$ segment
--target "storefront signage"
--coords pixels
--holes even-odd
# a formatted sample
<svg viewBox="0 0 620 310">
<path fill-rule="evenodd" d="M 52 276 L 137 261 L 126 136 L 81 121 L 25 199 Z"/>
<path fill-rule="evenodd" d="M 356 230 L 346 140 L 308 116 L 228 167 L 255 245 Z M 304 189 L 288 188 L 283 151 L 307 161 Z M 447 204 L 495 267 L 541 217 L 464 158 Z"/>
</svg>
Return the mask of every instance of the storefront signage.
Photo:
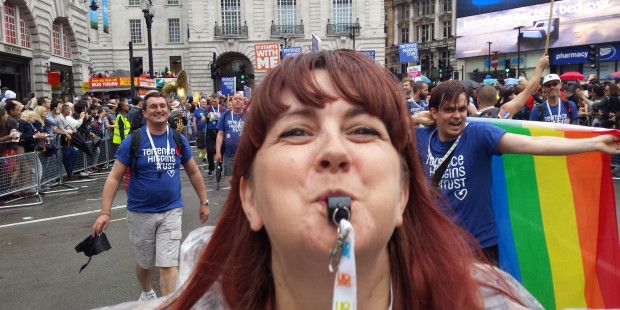
<svg viewBox="0 0 620 310">
<path fill-rule="evenodd" d="M 131 77 L 114 77 L 112 78 L 95 78 L 89 79 L 89 88 L 105 88 L 109 87 L 130 86 L 131 84 Z M 139 87 L 156 87 L 155 79 L 136 77 L 138 78 L 134 78 L 134 84 Z"/>
<path fill-rule="evenodd" d="M 574 47 L 558 49 L 553 50 L 551 54 L 551 63 L 554 65 L 582 63 L 588 62 L 588 56 L 589 46 L 577 46 L 579 47 Z M 599 45 L 600 53 L 600 61 L 609 61 L 620 60 L 620 42 L 615 44 L 603 44 Z"/>
<path fill-rule="evenodd" d="M 8 45 L 4 45 L 4 50 L 5 52 L 14 54 L 21 55 L 21 48 L 16 47 Z"/>
<path fill-rule="evenodd" d="M 51 84 L 51 89 L 52 93 L 61 93 L 62 91 L 62 84 Z"/>
<path fill-rule="evenodd" d="M 524 63 L 524 57 L 519 58 L 515 57 L 514 58 L 510 58 L 510 62 L 511 66 L 516 66 L 517 64 L 518 61 L 520 65 Z M 506 59 L 502 58 L 498 58 L 500 59 L 497 62 L 498 66 L 500 67 L 505 66 Z M 485 61 L 485 66 L 488 67 L 489 67 L 489 61 L 487 58 Z M 493 64 L 493 57 L 491 60 L 491 67 Z M 493 67 L 496 68 L 498 67 Z"/>
<path fill-rule="evenodd" d="M 405 43 L 399 44 L 399 53 L 400 63 L 419 61 L 418 49 L 418 45 L 416 41 L 412 43 Z"/>
<path fill-rule="evenodd" d="M 49 84 L 59 84 L 61 83 L 60 78 L 60 72 L 47 72 L 48 85 Z"/>
<path fill-rule="evenodd" d="M 88 92 L 90 90 L 89 83 L 90 82 L 82 82 L 82 91 L 84 92 Z"/>
</svg>

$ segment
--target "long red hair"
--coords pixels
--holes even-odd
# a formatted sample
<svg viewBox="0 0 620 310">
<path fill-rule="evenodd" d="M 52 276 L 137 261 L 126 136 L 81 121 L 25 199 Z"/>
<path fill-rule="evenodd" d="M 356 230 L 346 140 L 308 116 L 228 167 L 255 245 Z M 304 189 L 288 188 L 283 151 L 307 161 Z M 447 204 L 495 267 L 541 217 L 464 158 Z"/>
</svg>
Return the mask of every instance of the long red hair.
<svg viewBox="0 0 620 310">
<path fill-rule="evenodd" d="M 270 241 L 264 229 L 257 232 L 251 230 L 242 208 L 239 187 L 241 177 L 251 179 L 254 159 L 265 138 L 267 132 L 288 106 L 282 102 L 279 95 L 284 88 L 290 89 L 297 98 L 306 105 L 320 107 L 340 97 L 362 107 L 383 121 L 389 133 L 393 146 L 402 157 L 404 174 L 409 178 L 409 199 L 403 215 L 403 225 L 395 229 L 388 245 L 393 294 L 393 309 L 470 309 L 483 307 L 477 281 L 469 274 L 475 260 L 467 243 L 472 238 L 451 222 L 435 204 L 415 147 L 415 135 L 404 95 L 398 86 L 398 81 L 392 73 L 362 54 L 354 51 L 339 50 L 307 53 L 284 59 L 281 65 L 267 74 L 252 97 L 240 145 L 236 154 L 231 190 L 212 238 L 203 252 L 182 291 L 163 307 L 175 309 L 189 309 L 206 293 L 216 281 L 220 281 L 223 297 L 232 309 L 265 309 L 274 302 L 275 292 L 271 269 Z M 326 70 L 334 85 L 336 93 L 325 93 L 317 85 L 311 72 L 317 69 Z"/>
</svg>

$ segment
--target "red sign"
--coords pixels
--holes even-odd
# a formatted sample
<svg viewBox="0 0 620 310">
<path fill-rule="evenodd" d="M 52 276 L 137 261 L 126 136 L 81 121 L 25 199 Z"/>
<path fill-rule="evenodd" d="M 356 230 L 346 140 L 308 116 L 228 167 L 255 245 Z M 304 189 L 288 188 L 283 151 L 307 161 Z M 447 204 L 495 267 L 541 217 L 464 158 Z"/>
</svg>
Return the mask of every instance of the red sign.
<svg viewBox="0 0 620 310">
<path fill-rule="evenodd" d="M 498 67 L 499 63 L 499 57 L 497 55 L 493 55 L 491 58 L 491 67 L 496 68 Z"/>
<path fill-rule="evenodd" d="M 111 78 L 93 78 L 89 79 L 89 88 L 101 88 L 116 87 L 129 86 L 131 85 L 131 81 L 130 77 L 115 77 Z M 147 78 L 134 78 L 134 85 L 137 87 L 155 87 L 155 80 Z"/>
<path fill-rule="evenodd" d="M 47 72 L 48 84 L 59 84 L 61 83 L 60 78 L 60 72 Z"/>
</svg>

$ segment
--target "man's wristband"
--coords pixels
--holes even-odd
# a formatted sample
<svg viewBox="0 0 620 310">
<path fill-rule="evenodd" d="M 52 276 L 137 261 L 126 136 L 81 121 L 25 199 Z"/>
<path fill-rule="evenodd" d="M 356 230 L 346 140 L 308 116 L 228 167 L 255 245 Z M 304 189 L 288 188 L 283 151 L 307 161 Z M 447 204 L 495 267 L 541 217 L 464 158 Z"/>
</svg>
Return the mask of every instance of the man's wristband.
<svg viewBox="0 0 620 310">
<path fill-rule="evenodd" d="M 208 207 L 209 203 L 209 200 L 208 199 L 205 201 L 201 201 L 200 204 L 203 205 L 207 205 Z"/>
<path fill-rule="evenodd" d="M 108 215 L 106 216 L 110 217 L 110 214 L 109 213 L 101 212 L 99 216 L 104 215 Z"/>
</svg>

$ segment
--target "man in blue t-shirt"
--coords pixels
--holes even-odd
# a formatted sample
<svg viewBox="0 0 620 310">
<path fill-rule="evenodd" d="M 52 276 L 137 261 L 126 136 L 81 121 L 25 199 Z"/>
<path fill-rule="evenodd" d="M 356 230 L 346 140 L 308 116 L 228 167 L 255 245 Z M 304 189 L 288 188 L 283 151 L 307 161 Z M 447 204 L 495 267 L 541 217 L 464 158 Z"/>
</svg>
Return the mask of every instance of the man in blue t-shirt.
<svg viewBox="0 0 620 310">
<path fill-rule="evenodd" d="M 576 124 L 579 118 L 578 110 L 574 102 L 562 100 L 560 95 L 561 81 L 560 77 L 556 74 L 549 74 L 543 78 L 543 92 L 547 95 L 547 99 L 540 105 L 535 106 L 530 113 L 530 120 L 568 124 Z M 541 114 L 539 109 L 542 109 L 542 120 L 540 117 Z"/>
<path fill-rule="evenodd" d="M 206 123 L 206 147 L 208 158 L 208 176 L 212 176 L 215 169 L 215 157 L 217 136 L 218 132 L 217 125 L 221 117 L 226 111 L 225 107 L 222 105 L 220 105 L 220 97 L 216 94 L 212 94 L 210 101 L 211 105 L 207 107 L 205 114 L 201 121 Z"/>
<path fill-rule="evenodd" d="M 179 248 L 182 235 L 181 228 L 181 219 L 183 203 L 181 191 L 180 168 L 182 164 L 200 201 L 199 216 L 201 221 L 205 223 L 209 214 L 209 205 L 202 176 L 192 157 L 192 152 L 186 140 L 182 137 L 183 145 L 176 145 L 173 130 L 168 127 L 169 108 L 165 96 L 157 91 L 144 96 L 142 112 L 147 121 L 146 126 L 142 127 L 139 147 L 134 158 L 131 153 L 131 142 L 133 135 L 129 135 L 121 143 L 116 154 L 116 159 L 103 188 L 101 207 L 101 212 L 94 224 L 91 232 L 93 236 L 106 229 L 110 221 L 112 203 L 120 182 L 127 167 L 131 167 L 132 174 L 128 188 L 127 209 L 127 219 L 130 237 L 137 259 L 136 273 L 142 290 L 141 300 L 155 299 L 156 295 L 151 285 L 155 265 L 159 268 L 159 288 L 164 296 L 174 291 L 178 273 Z"/>
<path fill-rule="evenodd" d="M 491 157 L 495 155 L 508 154 L 563 155 L 594 151 L 609 153 L 620 153 L 619 143 L 620 138 L 610 135 L 605 135 L 587 139 L 572 139 L 542 136 L 534 137 L 510 133 L 488 123 L 466 123 L 468 101 L 465 89 L 459 81 L 447 81 L 439 84 L 435 89 L 429 103 L 429 111 L 416 114 L 412 118 L 415 124 L 422 124 L 427 127 L 416 128 L 416 146 L 422 161 L 426 175 L 438 187 L 449 203 L 447 215 L 473 235 L 477 240 L 489 261 L 498 263 L 499 253 L 496 226 L 490 190 L 492 180 L 491 171 Z M 444 170 L 440 177 L 434 178 L 436 170 Z"/>
<path fill-rule="evenodd" d="M 241 137 L 245 121 L 245 114 L 243 113 L 243 105 L 244 101 L 242 95 L 237 93 L 233 95 L 232 102 L 232 108 L 230 112 L 226 113 L 219 121 L 217 125 L 218 133 L 216 143 L 216 149 L 215 160 L 218 161 L 222 159 L 221 148 L 224 141 L 226 146 L 223 156 L 223 175 L 228 177 L 230 183 L 232 180 L 232 169 L 236 152 L 241 139 Z"/>
<path fill-rule="evenodd" d="M 207 156 L 206 148 L 205 133 L 206 124 L 201 121 L 206 112 L 207 106 L 207 98 L 201 97 L 199 101 L 199 106 L 195 110 L 192 117 L 192 124 L 194 131 L 196 134 L 196 146 L 199 151 L 199 158 L 203 156 L 202 161 L 203 166 L 206 162 Z"/>
<path fill-rule="evenodd" d="M 420 112 L 428 110 L 428 103 L 426 99 L 428 95 L 428 84 L 422 81 L 418 81 L 413 84 L 412 91 L 413 94 L 411 98 L 407 100 L 407 104 L 408 104 L 411 115 L 414 115 Z"/>
</svg>

